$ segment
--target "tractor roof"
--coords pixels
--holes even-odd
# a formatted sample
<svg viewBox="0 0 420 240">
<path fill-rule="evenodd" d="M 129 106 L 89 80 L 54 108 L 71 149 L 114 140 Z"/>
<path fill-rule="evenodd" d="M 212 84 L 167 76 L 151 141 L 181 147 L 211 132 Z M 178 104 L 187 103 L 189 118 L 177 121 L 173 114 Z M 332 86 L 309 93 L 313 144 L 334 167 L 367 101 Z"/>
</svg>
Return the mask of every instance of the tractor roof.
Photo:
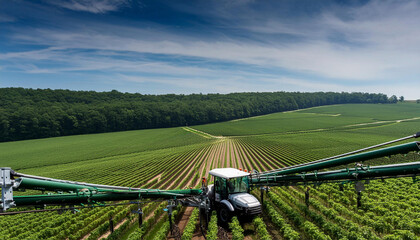
<svg viewBox="0 0 420 240">
<path fill-rule="evenodd" d="M 249 173 L 233 168 L 216 168 L 218 169 L 214 169 L 209 172 L 210 175 L 214 176 L 228 179 L 233 178 L 241 177 L 245 176 L 249 176 Z"/>
</svg>

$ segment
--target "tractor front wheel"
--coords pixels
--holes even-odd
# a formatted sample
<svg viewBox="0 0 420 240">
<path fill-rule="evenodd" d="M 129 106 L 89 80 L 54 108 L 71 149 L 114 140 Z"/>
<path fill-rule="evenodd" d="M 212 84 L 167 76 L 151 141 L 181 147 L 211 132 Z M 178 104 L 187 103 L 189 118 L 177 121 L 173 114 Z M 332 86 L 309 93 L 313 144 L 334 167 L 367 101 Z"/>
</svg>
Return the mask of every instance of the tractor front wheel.
<svg viewBox="0 0 420 240">
<path fill-rule="evenodd" d="M 228 224 L 231 220 L 232 216 L 232 212 L 228 209 L 228 207 L 223 204 L 222 204 L 219 209 L 218 214 L 219 220 L 224 224 Z"/>
</svg>

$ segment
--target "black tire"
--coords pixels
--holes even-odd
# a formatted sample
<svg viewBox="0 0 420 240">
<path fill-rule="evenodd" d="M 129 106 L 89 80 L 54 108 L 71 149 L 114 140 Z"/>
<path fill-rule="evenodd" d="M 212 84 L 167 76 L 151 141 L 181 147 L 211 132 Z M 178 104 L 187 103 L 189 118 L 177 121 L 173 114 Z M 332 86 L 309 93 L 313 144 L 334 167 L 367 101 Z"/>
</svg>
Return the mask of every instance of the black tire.
<svg viewBox="0 0 420 240">
<path fill-rule="evenodd" d="M 221 223 L 223 224 L 227 224 L 231 221 L 232 215 L 232 213 L 226 205 L 222 204 L 221 204 L 219 208 L 218 214 L 218 218 Z"/>
</svg>

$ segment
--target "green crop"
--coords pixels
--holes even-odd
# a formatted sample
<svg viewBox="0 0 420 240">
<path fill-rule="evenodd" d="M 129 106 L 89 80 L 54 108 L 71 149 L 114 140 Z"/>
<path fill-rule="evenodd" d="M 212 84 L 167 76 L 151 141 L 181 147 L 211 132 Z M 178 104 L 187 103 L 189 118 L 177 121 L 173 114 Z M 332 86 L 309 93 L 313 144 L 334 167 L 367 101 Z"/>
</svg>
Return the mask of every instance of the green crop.
<svg viewBox="0 0 420 240">
<path fill-rule="evenodd" d="M 270 240 L 272 239 L 266 228 L 266 224 L 264 223 L 262 218 L 258 217 L 255 217 L 253 221 L 258 237 L 261 240 Z"/>
<path fill-rule="evenodd" d="M 208 225 L 208 229 L 206 237 L 207 240 L 217 240 L 218 229 L 217 220 L 217 215 L 216 211 L 213 211 L 211 217 L 210 221 Z"/>
<path fill-rule="evenodd" d="M 265 135 L 292 133 L 296 133 L 319 132 L 319 131 L 362 128 L 367 125 L 363 125 L 353 126 L 357 124 L 369 124 L 373 126 L 380 126 L 394 123 L 398 120 L 407 120 L 420 122 L 420 105 L 412 103 L 400 103 L 398 104 L 352 104 L 325 106 L 289 112 L 278 113 L 220 123 L 207 124 L 193 127 L 194 128 L 217 136 L 221 135 L 226 136 Z"/>
<path fill-rule="evenodd" d="M 231 229 L 232 233 L 232 239 L 235 240 L 243 240 L 244 238 L 244 230 L 241 225 L 237 217 L 233 217 L 231 222 L 229 224 L 229 229 Z"/>
<path fill-rule="evenodd" d="M 0 143 L 0 165 L 10 167 L 16 170 L 35 167 L 37 168 L 46 166 L 86 161 L 109 157 L 146 152 L 155 150 L 172 148 L 202 142 L 209 141 L 197 135 L 187 132 L 181 128 L 171 128 L 169 129 L 163 129 L 143 130 L 97 134 L 72 136 L 12 142 Z"/>
<path fill-rule="evenodd" d="M 197 208 L 195 208 L 192 213 L 186 226 L 184 230 L 182 235 L 181 240 L 191 240 L 193 236 L 194 230 L 195 232 L 197 222 L 199 215 L 199 209 Z"/>
</svg>

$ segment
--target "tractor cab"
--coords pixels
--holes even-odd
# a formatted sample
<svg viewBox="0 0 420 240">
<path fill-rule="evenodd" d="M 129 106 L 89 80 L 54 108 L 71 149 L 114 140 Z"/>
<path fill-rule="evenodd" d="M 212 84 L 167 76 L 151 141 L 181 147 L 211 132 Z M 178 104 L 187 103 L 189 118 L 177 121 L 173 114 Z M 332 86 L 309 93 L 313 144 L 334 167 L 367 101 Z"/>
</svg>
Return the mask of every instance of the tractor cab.
<svg viewBox="0 0 420 240">
<path fill-rule="evenodd" d="M 214 177 L 214 185 L 209 185 L 209 198 L 213 206 L 219 213 L 219 217 L 223 222 L 228 221 L 233 214 L 238 215 L 256 215 L 261 213 L 261 204 L 253 195 L 249 194 L 250 188 L 249 177 L 249 173 L 232 168 L 220 168 L 218 169 L 213 169 L 208 173 Z"/>
<path fill-rule="evenodd" d="M 214 169 L 209 172 L 210 175 L 214 176 L 214 181 L 215 201 L 219 202 L 224 199 L 228 199 L 229 194 L 242 193 L 249 193 L 249 173 L 241 171 L 237 169 L 231 168 L 221 168 L 219 169 Z"/>
</svg>

